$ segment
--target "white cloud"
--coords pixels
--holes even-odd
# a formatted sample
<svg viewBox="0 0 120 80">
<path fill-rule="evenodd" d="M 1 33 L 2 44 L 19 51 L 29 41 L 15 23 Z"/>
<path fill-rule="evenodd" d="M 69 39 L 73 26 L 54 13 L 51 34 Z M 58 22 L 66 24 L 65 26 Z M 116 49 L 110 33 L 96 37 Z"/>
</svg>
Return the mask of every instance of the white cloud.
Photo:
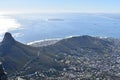
<svg viewBox="0 0 120 80">
<path fill-rule="evenodd" d="M 24 36 L 24 34 L 20 33 L 17 33 L 13 34 L 13 37 L 17 37 L 16 38 Z"/>
<path fill-rule="evenodd" d="M 2 41 L 3 37 L 0 36 L 0 43 Z"/>
<path fill-rule="evenodd" d="M 7 16 L 2 16 L 1 14 L 0 19 L 0 34 L 13 30 L 20 28 L 21 25 L 16 21 L 16 19 L 11 18 Z"/>
</svg>

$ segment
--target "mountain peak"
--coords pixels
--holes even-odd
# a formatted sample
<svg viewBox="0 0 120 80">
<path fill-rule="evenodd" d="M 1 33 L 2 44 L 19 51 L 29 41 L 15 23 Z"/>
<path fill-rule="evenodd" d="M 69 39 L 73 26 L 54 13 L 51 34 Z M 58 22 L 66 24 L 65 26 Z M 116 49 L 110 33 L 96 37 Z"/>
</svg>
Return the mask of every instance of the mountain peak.
<svg viewBox="0 0 120 80">
<path fill-rule="evenodd" d="M 11 33 L 7 32 L 6 32 L 3 39 L 2 44 L 13 44 L 15 41 L 16 40 L 12 37 Z"/>
</svg>

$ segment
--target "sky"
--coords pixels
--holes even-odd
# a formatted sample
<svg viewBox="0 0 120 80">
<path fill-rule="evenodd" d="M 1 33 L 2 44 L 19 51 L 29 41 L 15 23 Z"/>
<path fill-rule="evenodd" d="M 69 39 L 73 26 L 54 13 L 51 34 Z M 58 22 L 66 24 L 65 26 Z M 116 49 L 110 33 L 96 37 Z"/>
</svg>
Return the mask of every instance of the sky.
<svg viewBox="0 0 120 80">
<path fill-rule="evenodd" d="M 70 12 L 74 12 L 89 13 L 120 13 L 120 0 L 0 0 L 0 13 L 55 13 Z"/>
<path fill-rule="evenodd" d="M 120 0 L 0 0 L 0 34 L 4 34 L 5 32 L 20 28 L 21 28 L 21 24 L 15 19 L 9 16 L 4 16 L 4 14 L 8 14 L 25 13 L 120 13 Z M 17 35 L 19 35 L 18 33 Z"/>
</svg>

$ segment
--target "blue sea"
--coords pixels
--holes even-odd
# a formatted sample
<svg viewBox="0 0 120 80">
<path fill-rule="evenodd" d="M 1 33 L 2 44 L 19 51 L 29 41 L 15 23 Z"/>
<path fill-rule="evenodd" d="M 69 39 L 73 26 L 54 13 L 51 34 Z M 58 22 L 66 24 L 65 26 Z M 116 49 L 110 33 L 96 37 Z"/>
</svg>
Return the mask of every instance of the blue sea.
<svg viewBox="0 0 120 80">
<path fill-rule="evenodd" d="M 49 39 L 59 38 L 63 38 L 71 36 L 88 35 L 94 36 L 111 37 L 116 38 L 120 38 L 120 14 L 98 14 L 80 13 L 61 13 L 57 14 L 16 14 L 6 15 L 4 16 L 9 16 L 14 19 L 20 24 L 20 28 L 8 31 L 11 32 L 14 36 L 15 34 L 15 39 L 24 43 L 26 43 L 38 40 Z M 3 37 L 3 34 L 0 35 L 1 36 Z"/>
</svg>

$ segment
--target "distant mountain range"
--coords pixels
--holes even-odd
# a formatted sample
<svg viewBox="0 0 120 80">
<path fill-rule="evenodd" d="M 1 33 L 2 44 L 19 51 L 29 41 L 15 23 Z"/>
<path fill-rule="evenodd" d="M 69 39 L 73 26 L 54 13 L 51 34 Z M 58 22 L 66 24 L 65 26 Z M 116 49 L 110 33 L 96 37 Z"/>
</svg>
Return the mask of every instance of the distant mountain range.
<svg viewBox="0 0 120 80">
<path fill-rule="evenodd" d="M 120 72 L 116 72 L 120 70 L 118 68 L 120 61 L 119 63 L 120 53 L 120 41 L 116 39 L 108 38 L 102 38 L 87 36 L 89 35 L 73 37 L 60 40 L 53 40 L 53 44 L 51 40 L 49 45 L 49 43 L 48 41 L 37 43 L 30 45 L 26 45 L 19 42 L 15 40 L 9 32 L 7 32 L 4 37 L 3 40 L 0 45 L 0 61 L 2 61 L 5 69 L 8 72 L 9 76 L 15 76 L 13 77 L 20 76 L 21 76 L 25 78 L 29 78 L 28 80 L 31 78 L 38 80 L 42 79 L 44 80 L 53 78 L 54 79 L 59 77 L 64 78 L 66 78 L 67 74 L 76 74 L 75 77 L 74 76 L 75 80 L 77 76 L 76 75 L 79 74 L 79 75 L 84 73 L 87 74 L 88 74 L 89 71 L 91 74 L 92 75 L 88 77 L 92 79 L 93 79 L 93 76 L 97 78 L 97 76 L 100 77 L 101 75 L 106 76 L 112 77 L 117 80 L 119 78 L 118 73 Z M 110 71 L 115 75 L 110 76 L 111 74 L 107 71 L 114 69 L 117 71 Z M 106 75 L 104 71 L 108 72 Z M 114 66 L 112 69 L 111 66 L 114 65 Z M 95 72 L 100 74 L 94 74 Z M 38 46 L 40 45 L 45 45 L 43 46 Z M 61 76 L 64 74 L 65 74 L 63 77 Z M 68 78 L 70 80 L 72 80 L 70 76 L 70 79 Z M 87 79 L 87 77 L 84 78 Z M 67 80 L 66 79 L 62 79 L 65 80 Z M 35 45 L 38 44 L 37 46 Z M 109 60 L 109 65 L 108 63 Z M 39 78 L 38 76 L 39 73 Z M 82 76 L 81 79 L 83 78 Z M 110 65 L 110 69 L 109 67 Z M 107 66 L 107 70 L 106 68 Z M 115 68 L 116 66 L 116 70 Z"/>
</svg>

